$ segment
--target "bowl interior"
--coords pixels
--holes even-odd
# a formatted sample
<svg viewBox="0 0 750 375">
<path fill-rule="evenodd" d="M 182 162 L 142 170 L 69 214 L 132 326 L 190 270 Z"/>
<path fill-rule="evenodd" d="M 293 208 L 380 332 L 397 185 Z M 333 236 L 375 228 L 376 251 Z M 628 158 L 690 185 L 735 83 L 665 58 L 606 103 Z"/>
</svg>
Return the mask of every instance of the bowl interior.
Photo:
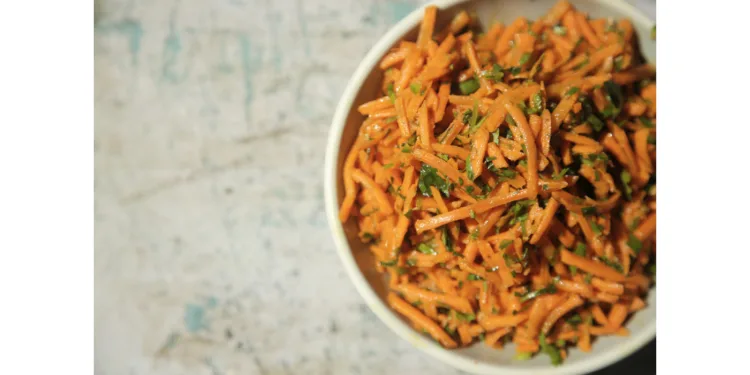
<svg viewBox="0 0 750 375">
<path fill-rule="evenodd" d="M 572 349 L 563 366 L 553 369 L 547 356 L 539 355 L 528 361 L 512 361 L 515 351 L 511 345 L 500 351 L 478 344 L 465 348 L 449 351 L 443 349 L 429 337 L 415 332 L 405 320 L 390 310 L 385 301 L 387 285 L 384 275 L 377 273 L 374 268 L 374 257 L 366 246 L 357 238 L 357 225 L 351 220 L 342 227 L 338 221 L 331 224 L 337 238 L 337 245 L 344 243 L 342 258 L 356 286 L 376 314 L 394 331 L 421 349 L 467 371 L 483 373 L 512 366 L 511 372 L 540 373 L 589 371 L 606 365 L 628 355 L 650 340 L 655 335 L 656 301 L 655 289 L 650 292 L 648 298 L 648 307 L 634 315 L 626 324 L 631 333 L 628 337 L 603 337 L 596 340 L 591 353 L 584 353 Z M 356 109 L 358 105 L 381 96 L 380 90 L 382 71 L 376 66 L 387 50 L 404 39 L 415 41 L 423 9 L 418 9 L 395 27 L 403 26 L 404 33 L 385 45 L 382 53 L 366 58 L 359 69 L 366 69 L 359 88 L 352 97 L 341 100 L 348 105 L 340 138 L 335 140 L 336 134 L 332 134 L 331 141 L 338 142 L 334 164 L 327 167 L 335 168 L 334 181 L 327 181 L 335 190 L 333 198 L 327 202 L 329 211 L 337 212 L 344 195 L 341 173 L 344 160 L 357 135 L 360 126 L 364 118 Z M 463 9 L 476 12 L 480 22 L 485 29 L 494 21 L 501 21 L 507 25 L 519 16 L 535 19 L 545 14 L 558 0 L 478 0 L 474 1 L 444 1 L 439 7 L 435 30 L 441 30 L 457 12 Z M 656 60 L 656 43 L 648 37 L 653 22 L 622 1 L 570 1 L 577 9 L 587 12 L 593 17 L 630 18 L 638 37 L 642 55 L 653 64 Z M 333 132 L 339 126 L 334 118 Z M 338 217 L 329 213 L 329 220 Z M 356 82 L 358 77 L 356 73 L 352 82 Z"/>
</svg>

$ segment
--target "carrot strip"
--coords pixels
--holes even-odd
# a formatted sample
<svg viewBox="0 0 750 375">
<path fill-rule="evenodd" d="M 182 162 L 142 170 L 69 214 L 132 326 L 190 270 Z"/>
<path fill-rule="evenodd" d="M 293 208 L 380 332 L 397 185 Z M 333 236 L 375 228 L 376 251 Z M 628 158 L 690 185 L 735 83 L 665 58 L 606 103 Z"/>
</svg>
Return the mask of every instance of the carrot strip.
<svg viewBox="0 0 750 375">
<path fill-rule="evenodd" d="M 456 342 L 438 325 L 432 320 L 426 316 L 417 309 L 406 302 L 393 293 L 389 293 L 388 298 L 389 304 L 399 313 L 405 316 L 416 325 L 426 330 L 430 335 L 447 348 L 453 348 L 457 347 Z"/>
<path fill-rule="evenodd" d="M 545 320 L 542 326 L 542 332 L 546 334 L 550 331 L 554 323 L 564 315 L 575 308 L 582 305 L 584 301 L 579 295 L 573 294 L 564 302 L 552 310 Z"/>
<path fill-rule="evenodd" d="M 611 281 L 620 282 L 625 281 L 625 276 L 619 273 L 615 270 L 601 263 L 584 258 L 574 254 L 566 250 L 561 250 L 561 262 L 571 266 L 575 266 L 584 271 Z"/>
</svg>

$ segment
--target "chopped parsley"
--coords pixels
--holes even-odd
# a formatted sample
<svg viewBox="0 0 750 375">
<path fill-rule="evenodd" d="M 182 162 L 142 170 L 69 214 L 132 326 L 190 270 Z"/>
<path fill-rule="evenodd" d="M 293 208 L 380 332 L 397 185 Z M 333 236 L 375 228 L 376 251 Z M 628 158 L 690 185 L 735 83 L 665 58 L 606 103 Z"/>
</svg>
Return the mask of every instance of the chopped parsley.
<svg viewBox="0 0 750 375">
<path fill-rule="evenodd" d="M 421 86 L 419 83 L 415 82 L 414 82 L 410 84 L 410 88 L 413 93 L 415 94 L 419 94 L 421 90 Z"/>
<path fill-rule="evenodd" d="M 417 250 L 422 253 L 429 255 L 436 255 L 437 253 L 433 248 L 432 246 L 426 243 L 421 243 L 417 246 Z"/>
<path fill-rule="evenodd" d="M 591 125 L 592 129 L 597 132 L 601 131 L 604 127 L 605 124 L 596 116 L 594 114 L 590 114 L 586 119 L 586 122 Z"/>
<path fill-rule="evenodd" d="M 542 92 L 538 92 L 532 96 L 530 111 L 532 113 L 541 113 L 543 109 L 543 99 L 541 93 Z"/>
<path fill-rule="evenodd" d="M 395 103 L 396 98 L 394 90 L 393 83 L 389 83 L 386 88 L 387 94 L 389 97 L 392 103 Z"/>
<path fill-rule="evenodd" d="M 527 53 L 522 54 L 522 55 L 519 60 L 519 65 L 523 65 L 529 61 L 531 57 L 531 54 L 527 52 Z"/>
<path fill-rule="evenodd" d="M 586 247 L 583 243 L 579 242 L 578 242 L 575 247 L 574 254 L 578 256 L 583 257 L 586 255 Z M 569 270 L 574 277 L 577 273 L 577 267 L 575 266 L 569 266 Z"/>
<path fill-rule="evenodd" d="M 448 182 L 439 175 L 436 169 L 425 163 L 421 166 L 418 183 L 418 187 L 421 193 L 425 196 L 432 196 L 430 188 L 431 186 L 435 186 L 440 192 L 448 197 L 453 189 L 453 184 Z"/>
<path fill-rule="evenodd" d="M 555 34 L 563 36 L 567 34 L 567 28 L 563 26 L 558 25 L 553 27 L 553 31 Z"/>
<path fill-rule="evenodd" d="M 514 360 L 523 361 L 528 360 L 532 358 L 533 354 L 532 352 L 519 352 L 514 356 Z"/>
<path fill-rule="evenodd" d="M 570 96 L 580 91 L 581 90 L 577 87 L 572 87 L 566 92 L 565 96 Z"/>
<path fill-rule="evenodd" d="M 483 72 L 483 76 L 488 79 L 495 82 L 499 82 L 502 81 L 504 74 L 503 70 L 501 66 L 495 63 L 492 68 L 493 69 L 489 70 Z"/>
<path fill-rule="evenodd" d="M 592 206 L 588 207 L 583 207 L 582 210 L 581 210 L 584 215 L 595 215 L 597 214 L 597 210 L 596 207 Z"/>
<path fill-rule="evenodd" d="M 562 357 L 560 353 L 559 349 L 552 345 L 549 345 L 546 341 L 546 337 L 544 333 L 540 333 L 539 340 L 541 351 L 548 355 L 551 359 L 551 363 L 555 366 L 562 364 Z"/>
<path fill-rule="evenodd" d="M 506 118 L 505 119 L 507 123 L 511 125 L 516 126 L 516 123 L 512 116 L 510 114 L 506 114 Z"/>
<path fill-rule="evenodd" d="M 640 117 L 639 118 L 639 122 L 640 121 L 642 125 L 648 128 L 654 128 L 655 126 L 653 122 L 649 119 L 646 117 L 642 116 Z"/>
<path fill-rule="evenodd" d="M 500 242 L 499 247 L 500 249 L 504 249 L 513 244 L 513 241 L 507 239 Z"/>
<path fill-rule="evenodd" d="M 364 232 L 362 235 L 362 241 L 366 243 L 375 242 L 377 239 L 374 235 L 368 232 Z"/>
<path fill-rule="evenodd" d="M 476 215 L 473 209 L 471 209 L 470 212 L 470 216 L 472 219 L 476 219 Z"/>
<path fill-rule="evenodd" d="M 612 268 L 621 273 L 625 273 L 624 272 L 622 265 L 615 261 L 604 256 L 601 256 L 597 258 L 603 263 L 609 267 Z"/>
<path fill-rule="evenodd" d="M 629 185 L 629 182 L 630 184 L 632 178 L 628 171 L 624 170 L 620 173 L 620 178 L 623 184 L 625 196 L 626 196 L 628 200 L 632 200 L 632 189 Z"/>
<path fill-rule="evenodd" d="M 550 283 L 550 284 L 544 287 L 535 291 L 531 291 L 525 294 L 516 293 L 516 297 L 520 297 L 520 302 L 522 303 L 529 300 L 533 299 L 541 295 L 548 294 L 554 294 L 557 292 L 557 288 L 555 287 L 554 283 Z"/>
<path fill-rule="evenodd" d="M 397 259 L 392 259 L 394 260 L 386 261 L 381 261 L 380 264 L 385 267 L 389 267 L 393 266 L 397 264 Z"/>
<path fill-rule="evenodd" d="M 413 267 L 414 265 L 415 267 L 417 263 L 416 259 L 412 258 L 408 258 L 406 262 L 406 264 Z"/>
<path fill-rule="evenodd" d="M 574 314 L 574 315 L 567 319 L 566 322 L 574 327 L 575 327 L 583 322 L 583 321 L 582 317 L 578 314 Z"/>
<path fill-rule="evenodd" d="M 467 178 L 471 181 L 473 181 L 475 177 L 473 169 L 470 162 L 470 156 L 466 161 L 466 170 Z"/>
<path fill-rule="evenodd" d="M 517 172 L 513 170 L 508 168 L 503 168 L 496 173 L 498 177 L 498 181 L 501 182 L 509 180 L 515 178 Z"/>
<path fill-rule="evenodd" d="M 472 273 L 467 276 L 467 280 L 473 281 L 482 280 L 484 279 L 482 277 Z"/>
<path fill-rule="evenodd" d="M 472 78 L 465 81 L 459 83 L 459 88 L 460 92 L 464 95 L 469 95 L 475 92 L 479 89 L 480 86 L 478 81 L 476 78 Z"/>
<path fill-rule="evenodd" d="M 602 234 L 603 227 L 598 224 L 595 220 L 591 220 L 590 223 L 591 228 L 595 235 L 597 235 L 597 236 Z"/>
<path fill-rule="evenodd" d="M 569 168 L 565 167 L 567 168 L 564 168 L 558 173 L 552 175 L 552 179 L 555 180 L 561 180 L 565 174 L 569 171 Z"/>
<path fill-rule="evenodd" d="M 627 243 L 628 246 L 633 250 L 636 255 L 639 254 L 643 246 L 642 242 L 634 235 L 631 233 L 628 238 Z"/>
<path fill-rule="evenodd" d="M 468 314 L 461 313 L 457 311 L 454 311 L 455 314 L 459 321 L 460 320 L 466 322 L 471 322 L 475 320 L 476 319 L 475 315 L 470 313 Z"/>
<path fill-rule="evenodd" d="M 492 137 L 492 142 L 499 145 L 500 134 L 500 130 L 498 129 L 497 129 L 491 133 Z"/>
<path fill-rule="evenodd" d="M 619 114 L 624 103 L 624 97 L 623 92 L 621 86 L 617 84 L 610 80 L 605 82 L 603 86 L 605 91 L 605 95 L 607 99 L 611 105 L 606 108 L 611 108 L 609 112 L 609 116 L 604 117 L 614 118 Z"/>
<path fill-rule="evenodd" d="M 383 164 L 383 169 L 388 169 L 394 166 L 394 164 L 393 163 L 389 163 L 384 165 Z"/>
</svg>

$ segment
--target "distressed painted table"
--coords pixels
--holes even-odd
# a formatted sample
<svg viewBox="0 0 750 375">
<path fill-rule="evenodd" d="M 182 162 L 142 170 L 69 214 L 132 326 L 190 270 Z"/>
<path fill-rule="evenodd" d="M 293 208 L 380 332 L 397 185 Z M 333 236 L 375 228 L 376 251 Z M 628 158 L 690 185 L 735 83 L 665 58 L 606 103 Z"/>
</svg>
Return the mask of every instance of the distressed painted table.
<svg viewBox="0 0 750 375">
<path fill-rule="evenodd" d="M 348 280 L 333 249 L 324 218 L 322 183 L 323 149 L 332 112 L 349 77 L 366 51 L 389 27 L 420 4 L 412 1 L 346 0 L 187 1 L 102 0 L 96 2 L 95 29 L 95 283 L 95 372 L 100 375 L 151 374 L 409 374 L 414 373 L 453 374 L 457 372 L 421 353 L 393 334 L 371 313 Z M 636 3 L 653 17 L 655 2 L 647 0 Z"/>
</svg>

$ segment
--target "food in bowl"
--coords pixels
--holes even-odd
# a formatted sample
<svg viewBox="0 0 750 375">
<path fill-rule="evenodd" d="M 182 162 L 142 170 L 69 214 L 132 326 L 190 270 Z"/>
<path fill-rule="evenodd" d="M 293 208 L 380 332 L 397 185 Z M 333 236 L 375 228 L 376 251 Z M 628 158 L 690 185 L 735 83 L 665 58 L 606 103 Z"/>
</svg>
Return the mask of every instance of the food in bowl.
<svg viewBox="0 0 750 375">
<path fill-rule="evenodd" d="M 386 275 L 391 290 L 386 299 L 393 309 L 448 349 L 480 342 L 499 350 L 507 341 L 515 344 L 518 360 L 541 352 L 550 356 L 553 364 L 562 363 L 571 347 L 589 352 L 596 336 L 629 334 L 624 322 L 633 313 L 645 307 L 644 298 L 655 278 L 656 184 L 656 95 L 655 68 L 640 57 L 632 24 L 628 20 L 591 19 L 563 0 L 534 22 L 521 17 L 507 26 L 496 23 L 480 34 L 470 13 L 460 11 L 445 29 L 435 30 L 437 7 L 427 6 L 415 41 L 403 41 L 382 58 L 382 96 L 357 107 L 365 118 L 343 165 L 344 197 L 339 210 L 340 221 L 357 220 L 360 239 L 367 244 L 377 260 L 373 267 Z"/>
</svg>

